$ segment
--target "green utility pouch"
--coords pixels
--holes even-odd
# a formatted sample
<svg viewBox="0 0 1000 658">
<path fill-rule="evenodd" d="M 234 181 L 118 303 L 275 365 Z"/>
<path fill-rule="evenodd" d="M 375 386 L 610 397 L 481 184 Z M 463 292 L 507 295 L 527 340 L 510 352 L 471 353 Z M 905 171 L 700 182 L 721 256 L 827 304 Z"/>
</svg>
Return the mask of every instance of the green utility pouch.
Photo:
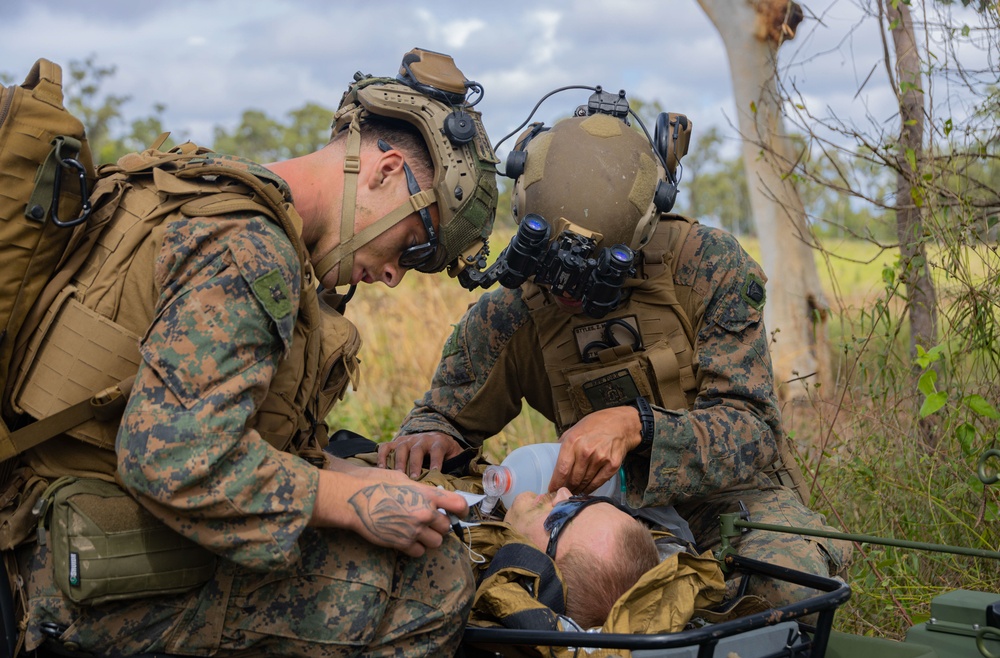
<svg viewBox="0 0 1000 658">
<path fill-rule="evenodd" d="M 206 582 L 215 574 L 215 554 L 168 528 L 117 485 L 101 480 L 65 476 L 51 483 L 33 510 L 38 519 L 38 540 L 40 545 L 48 545 L 52 552 L 55 581 L 64 594 L 75 603 L 91 605 L 111 601 L 180 593 Z"/>
</svg>

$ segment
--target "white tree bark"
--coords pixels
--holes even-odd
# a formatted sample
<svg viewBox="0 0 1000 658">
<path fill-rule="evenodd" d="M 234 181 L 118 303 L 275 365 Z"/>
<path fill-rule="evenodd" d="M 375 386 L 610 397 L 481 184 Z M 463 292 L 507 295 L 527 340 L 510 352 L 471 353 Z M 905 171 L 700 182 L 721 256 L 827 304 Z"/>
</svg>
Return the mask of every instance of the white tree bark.
<svg viewBox="0 0 1000 658">
<path fill-rule="evenodd" d="M 814 383 L 823 383 L 827 389 L 831 380 L 827 328 L 829 307 L 820 283 L 802 201 L 788 175 L 795 160 L 793 145 L 785 132 L 775 77 L 778 48 L 781 42 L 780 22 L 776 25 L 773 20 L 775 15 L 783 16 L 789 5 L 788 0 L 697 0 L 720 34 L 729 58 L 739 130 L 743 138 L 743 155 L 755 225 L 759 236 L 762 265 L 768 277 L 765 325 L 773 337 L 771 350 L 776 384 L 782 399 L 798 399 L 810 394 Z"/>
</svg>

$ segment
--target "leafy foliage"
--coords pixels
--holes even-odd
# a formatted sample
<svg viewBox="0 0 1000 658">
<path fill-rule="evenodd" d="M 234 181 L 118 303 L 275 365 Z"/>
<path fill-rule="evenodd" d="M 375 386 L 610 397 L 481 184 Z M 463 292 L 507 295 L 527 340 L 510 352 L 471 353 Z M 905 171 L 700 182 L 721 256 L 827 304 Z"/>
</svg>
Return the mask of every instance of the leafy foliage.
<svg viewBox="0 0 1000 658">
<path fill-rule="evenodd" d="M 215 126 L 213 149 L 223 153 L 236 154 L 251 160 L 264 163 L 294 158 L 316 151 L 328 142 L 330 135 L 330 126 L 333 110 L 314 103 L 307 103 L 300 108 L 288 113 L 289 122 L 282 122 L 268 116 L 260 110 L 249 109 L 243 112 L 240 123 L 231 132 L 220 126 Z"/>
</svg>

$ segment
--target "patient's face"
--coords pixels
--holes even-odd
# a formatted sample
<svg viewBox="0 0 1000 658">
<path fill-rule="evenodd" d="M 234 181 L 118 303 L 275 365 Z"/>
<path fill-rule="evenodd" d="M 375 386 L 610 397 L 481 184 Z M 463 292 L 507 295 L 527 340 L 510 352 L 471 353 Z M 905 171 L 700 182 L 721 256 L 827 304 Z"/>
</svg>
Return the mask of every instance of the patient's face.
<svg viewBox="0 0 1000 658">
<path fill-rule="evenodd" d="M 626 524 L 634 522 L 629 515 L 609 503 L 595 503 L 584 508 L 564 526 L 557 544 L 556 560 L 575 546 L 589 552 L 599 559 L 611 558 L 615 550 L 615 540 Z M 516 498 L 504 519 L 516 530 L 525 536 L 541 551 L 545 551 L 549 541 L 549 534 L 543 524 L 555 505 L 570 498 L 571 492 L 564 487 L 553 493 L 539 494 L 524 492 Z"/>
</svg>

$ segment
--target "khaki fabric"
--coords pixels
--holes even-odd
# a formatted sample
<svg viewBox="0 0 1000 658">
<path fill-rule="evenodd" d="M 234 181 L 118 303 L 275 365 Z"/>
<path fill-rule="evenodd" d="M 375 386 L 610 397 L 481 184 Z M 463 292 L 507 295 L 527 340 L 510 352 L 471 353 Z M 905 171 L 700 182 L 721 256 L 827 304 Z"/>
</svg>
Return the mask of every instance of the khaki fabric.
<svg viewBox="0 0 1000 658">
<path fill-rule="evenodd" d="M 62 69 L 51 61 L 38 59 L 23 84 L 0 88 L 0 240 L 4 263 L 0 273 L 0 389 L 5 388 L 15 348 L 15 338 L 25 326 L 29 311 L 59 263 L 75 249 L 79 249 L 83 226 L 57 226 L 56 219 L 66 224 L 83 217 L 84 193 L 80 193 L 95 180 L 94 166 L 82 123 L 63 106 Z M 7 425 L 10 411 L 5 398 L 2 407 L 4 418 L 0 423 L 0 460 L 5 460 L 17 454 L 22 448 L 14 443 Z"/>
<path fill-rule="evenodd" d="M 96 231 L 96 245 L 90 257 L 74 272 L 70 284 L 58 293 L 41 329 L 30 340 L 28 355 L 20 365 L 12 399 L 18 411 L 44 418 L 134 373 L 139 363 L 138 341 L 150 323 L 157 294 L 151 267 L 168 224 L 194 217 L 213 217 L 241 211 L 268 215 L 282 226 L 298 250 L 303 267 L 302 297 L 291 349 L 274 380 L 255 420 L 259 433 L 278 449 L 295 449 L 317 458 L 325 436 L 311 445 L 317 424 L 352 383 L 359 384 L 357 353 L 362 342 L 356 328 L 330 306 L 338 300 L 319 296 L 308 257 L 299 237 L 301 218 L 265 179 L 252 182 L 267 171 L 259 167 L 251 174 L 206 150 L 187 144 L 170 153 L 152 150 L 123 157 L 117 164 L 103 167 L 93 200 L 109 220 Z M 112 449 L 119 419 L 90 421 L 70 431 L 68 435 L 104 449 Z"/>
<path fill-rule="evenodd" d="M 580 364 L 580 352 L 588 344 L 603 337 L 610 320 L 596 321 L 588 316 L 567 314 L 556 305 L 550 294 L 530 282 L 523 285 L 525 303 L 530 308 L 553 394 L 558 430 L 561 434 L 584 416 L 597 410 L 621 404 L 623 395 L 627 400 L 639 394 L 665 409 L 686 409 L 693 403 L 697 388 L 692 362 L 694 338 L 691 318 L 696 317 L 704 300 L 684 286 L 676 285 L 672 276 L 658 276 L 675 261 L 694 220 L 678 215 L 664 216 L 652 239 L 642 252 L 641 283 L 632 290 L 635 312 L 619 320 L 632 326 L 643 338 L 645 344 L 634 350 L 631 333 L 623 327 L 613 327 L 614 338 L 621 343 L 596 353 L 596 362 Z"/>
<path fill-rule="evenodd" d="M 649 571 L 627 592 L 615 603 L 603 628 L 602 632 L 638 634 L 651 634 L 680 632 L 697 610 L 720 604 L 725 594 L 725 583 L 717 560 L 708 552 L 696 556 L 682 552 L 663 561 L 655 568 Z"/>
</svg>

